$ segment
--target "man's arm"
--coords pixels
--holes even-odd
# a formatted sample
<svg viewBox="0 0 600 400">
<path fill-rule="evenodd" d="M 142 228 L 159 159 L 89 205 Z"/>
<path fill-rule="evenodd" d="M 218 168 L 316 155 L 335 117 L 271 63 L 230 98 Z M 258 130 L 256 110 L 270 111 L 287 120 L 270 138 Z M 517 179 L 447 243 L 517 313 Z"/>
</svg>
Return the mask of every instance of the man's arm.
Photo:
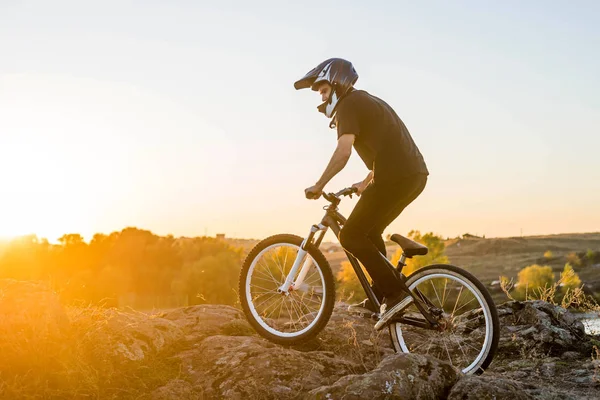
<svg viewBox="0 0 600 400">
<path fill-rule="evenodd" d="M 367 176 L 363 181 L 354 184 L 351 186 L 357 189 L 357 195 L 361 195 L 364 190 L 370 185 L 373 179 L 374 174 L 372 170 L 371 170 Z"/>
<path fill-rule="evenodd" d="M 352 134 L 343 134 L 338 140 L 337 146 L 331 158 L 329 163 L 321 177 L 317 182 L 315 186 L 319 187 L 322 190 L 329 181 L 346 166 L 352 152 L 352 147 L 356 136 Z"/>
<path fill-rule="evenodd" d="M 370 170 L 369 174 L 367 176 L 363 181 L 362 183 L 366 186 L 365 187 L 369 185 L 373 179 L 373 176 L 374 174 L 372 170 Z"/>
</svg>

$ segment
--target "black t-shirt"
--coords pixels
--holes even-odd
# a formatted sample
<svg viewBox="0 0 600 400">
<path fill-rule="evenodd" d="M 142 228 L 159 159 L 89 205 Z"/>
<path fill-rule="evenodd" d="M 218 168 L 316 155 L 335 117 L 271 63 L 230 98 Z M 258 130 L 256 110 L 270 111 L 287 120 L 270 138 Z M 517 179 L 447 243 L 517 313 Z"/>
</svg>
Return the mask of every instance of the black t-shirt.
<svg viewBox="0 0 600 400">
<path fill-rule="evenodd" d="M 352 134 L 357 135 L 353 146 L 369 170 L 374 170 L 374 181 L 380 183 L 394 183 L 416 174 L 429 174 L 423 157 L 403 122 L 389 105 L 382 100 L 362 90 L 353 90 L 341 99 L 338 105 L 334 121 L 337 127 L 338 139 L 345 134 Z"/>
</svg>

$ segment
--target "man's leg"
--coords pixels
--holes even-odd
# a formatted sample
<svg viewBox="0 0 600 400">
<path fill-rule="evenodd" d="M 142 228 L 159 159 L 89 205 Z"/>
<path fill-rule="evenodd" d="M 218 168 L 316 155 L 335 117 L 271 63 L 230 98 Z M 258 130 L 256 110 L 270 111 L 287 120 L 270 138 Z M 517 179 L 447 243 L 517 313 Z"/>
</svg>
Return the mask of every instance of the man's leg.
<svg viewBox="0 0 600 400">
<path fill-rule="evenodd" d="M 413 192 L 408 194 L 405 202 L 398 203 L 397 207 L 377 225 L 366 235 L 372 243 L 376 246 L 383 255 L 387 257 L 387 251 L 385 246 L 385 242 L 383 238 L 383 232 L 388 225 L 395 220 L 398 216 L 411 202 L 415 200 L 422 191 L 426 183 L 426 178 L 422 184 L 423 185 L 418 185 Z M 383 293 L 374 282 L 372 286 L 374 293 L 380 303 L 383 301 Z M 366 308 L 372 310 L 375 308 L 369 304 L 366 304 Z"/>
<path fill-rule="evenodd" d="M 389 297 L 397 294 L 399 284 L 396 275 L 384 258 L 381 248 L 385 251 L 385 246 L 380 233 L 374 244 L 371 239 L 375 233 L 389 225 L 409 203 L 413 201 L 423 189 L 426 180 L 426 176 L 420 176 L 397 185 L 382 186 L 375 183 L 366 189 L 347 221 L 340 234 L 340 242 L 344 248 L 360 260 L 369 273 L 377 287 L 381 290 L 383 296 Z"/>
<path fill-rule="evenodd" d="M 369 239 L 383 254 L 387 256 L 387 254 L 383 237 L 383 231 L 399 216 L 401 212 L 421 194 L 426 184 L 427 180 L 426 175 L 421 182 L 418 182 L 414 185 L 409 185 L 410 187 L 406 188 L 404 201 L 399 201 L 389 214 L 382 217 L 373 227 L 370 232 L 366 233 Z"/>
</svg>

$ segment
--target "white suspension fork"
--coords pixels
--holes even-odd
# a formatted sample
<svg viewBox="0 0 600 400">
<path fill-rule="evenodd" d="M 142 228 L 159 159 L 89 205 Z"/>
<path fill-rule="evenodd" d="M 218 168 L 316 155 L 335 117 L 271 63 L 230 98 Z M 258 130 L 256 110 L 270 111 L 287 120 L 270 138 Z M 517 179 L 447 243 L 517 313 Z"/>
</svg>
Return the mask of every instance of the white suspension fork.
<svg viewBox="0 0 600 400">
<path fill-rule="evenodd" d="M 313 237 L 315 233 L 321 230 L 326 230 L 327 226 L 320 224 L 312 226 L 308 237 L 303 240 L 293 265 L 285 280 L 284 284 L 279 289 L 281 292 L 288 293 L 291 288 L 299 288 L 302 284 L 312 264 L 312 260 L 310 256 L 307 257 L 307 251 L 304 249 L 308 242 Z M 300 265 L 306 256 L 306 259 L 303 264 L 301 270 Z M 300 271 L 295 281 L 294 279 L 299 268 Z"/>
</svg>

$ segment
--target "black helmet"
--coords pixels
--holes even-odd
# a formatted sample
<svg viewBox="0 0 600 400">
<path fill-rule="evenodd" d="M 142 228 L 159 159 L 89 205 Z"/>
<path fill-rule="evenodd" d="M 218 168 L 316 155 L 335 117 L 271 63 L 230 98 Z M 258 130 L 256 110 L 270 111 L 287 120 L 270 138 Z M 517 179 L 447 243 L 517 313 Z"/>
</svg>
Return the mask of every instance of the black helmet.
<svg viewBox="0 0 600 400">
<path fill-rule="evenodd" d="M 328 82 L 332 87 L 332 93 L 327 102 L 321 104 L 318 108 L 319 111 L 324 113 L 327 117 L 333 117 L 337 103 L 350 89 L 358 79 L 358 75 L 351 62 L 340 58 L 331 58 L 324 61 L 310 71 L 302 78 L 294 83 L 294 86 L 297 90 L 311 87 L 312 90 L 316 90 L 316 84 L 323 81 Z"/>
</svg>

